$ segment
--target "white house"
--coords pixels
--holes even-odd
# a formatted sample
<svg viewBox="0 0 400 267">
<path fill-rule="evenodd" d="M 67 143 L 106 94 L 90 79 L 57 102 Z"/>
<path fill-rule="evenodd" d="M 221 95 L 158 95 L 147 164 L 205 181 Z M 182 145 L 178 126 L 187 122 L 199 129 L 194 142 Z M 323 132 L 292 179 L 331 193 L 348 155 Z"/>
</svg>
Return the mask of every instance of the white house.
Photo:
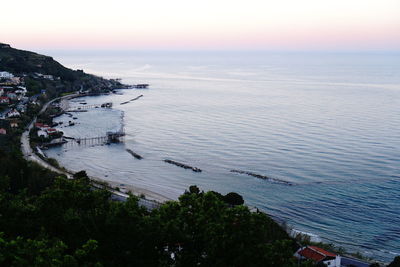
<svg viewBox="0 0 400 267">
<path fill-rule="evenodd" d="M 16 87 L 20 90 L 25 91 L 23 92 L 27 93 L 27 91 L 26 87 L 22 86 L 20 86 Z"/>
<path fill-rule="evenodd" d="M 15 76 L 11 73 L 5 71 L 1 71 L 3 72 L 0 72 L 0 78 L 10 79 L 14 77 Z"/>
<path fill-rule="evenodd" d="M 340 255 L 337 255 L 333 253 L 327 251 L 321 248 L 314 246 L 308 246 L 301 248 L 293 255 L 297 258 L 301 260 L 311 260 L 316 263 L 322 263 L 330 267 L 340 267 L 341 265 L 341 259 Z"/>
<path fill-rule="evenodd" d="M 43 130 L 38 130 L 37 133 L 38 137 L 44 136 L 43 137 L 47 138 L 48 136 L 47 132 Z"/>
<path fill-rule="evenodd" d="M 18 98 L 17 94 L 12 92 L 8 93 L 7 92 L 7 97 L 13 100 L 17 100 Z"/>
<path fill-rule="evenodd" d="M 9 104 L 10 103 L 10 99 L 8 97 L 2 96 L 0 98 L 0 104 Z"/>
<path fill-rule="evenodd" d="M 43 78 L 46 79 L 50 80 L 54 80 L 54 79 L 53 75 L 43 75 Z"/>
<path fill-rule="evenodd" d="M 15 94 L 19 95 L 23 95 L 24 96 L 26 92 L 27 91 L 19 89 L 15 91 Z"/>
<path fill-rule="evenodd" d="M 7 113 L 7 117 L 11 118 L 12 117 L 20 117 L 20 113 L 16 110 L 15 109 L 11 110 L 11 111 Z"/>
</svg>

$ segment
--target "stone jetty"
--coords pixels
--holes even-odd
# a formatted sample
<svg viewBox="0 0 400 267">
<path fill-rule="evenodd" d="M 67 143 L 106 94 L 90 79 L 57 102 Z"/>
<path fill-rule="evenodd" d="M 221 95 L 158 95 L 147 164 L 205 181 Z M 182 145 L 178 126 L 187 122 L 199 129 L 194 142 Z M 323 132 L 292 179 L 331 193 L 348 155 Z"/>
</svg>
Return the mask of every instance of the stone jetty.
<svg viewBox="0 0 400 267">
<path fill-rule="evenodd" d="M 138 100 L 139 98 L 143 97 L 143 95 L 139 95 L 138 97 L 128 100 L 130 101 L 122 102 L 121 105 L 123 105 L 129 103 L 132 101 Z"/>
<path fill-rule="evenodd" d="M 190 169 L 195 172 L 202 172 L 202 170 L 198 168 L 194 167 L 181 163 L 171 160 L 167 159 L 165 159 L 164 162 L 186 169 Z"/>
<path fill-rule="evenodd" d="M 294 185 L 293 184 L 293 183 L 283 180 L 275 178 L 267 177 L 269 176 L 262 175 L 247 171 L 238 170 L 232 169 L 234 170 L 230 170 L 230 172 L 235 173 L 244 174 L 255 177 L 261 179 L 267 180 L 278 183 L 284 184 L 290 186 Z"/>
<path fill-rule="evenodd" d="M 126 149 L 127 152 L 131 154 L 131 155 L 137 159 L 141 160 L 142 159 L 144 158 L 140 155 L 134 152 L 130 149 Z"/>
</svg>

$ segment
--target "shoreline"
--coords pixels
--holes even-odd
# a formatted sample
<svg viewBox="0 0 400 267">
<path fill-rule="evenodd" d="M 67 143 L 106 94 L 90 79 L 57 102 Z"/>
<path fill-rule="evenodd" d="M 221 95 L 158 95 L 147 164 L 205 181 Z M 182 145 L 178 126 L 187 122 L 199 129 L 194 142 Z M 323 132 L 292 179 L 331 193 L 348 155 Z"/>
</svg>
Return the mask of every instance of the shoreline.
<svg viewBox="0 0 400 267">
<path fill-rule="evenodd" d="M 132 185 L 124 184 L 118 183 L 120 182 L 111 181 L 100 178 L 93 176 L 88 175 L 91 180 L 101 183 L 106 183 L 116 191 L 126 195 L 127 197 L 129 193 L 131 193 L 140 198 L 152 201 L 154 201 L 161 204 L 167 201 L 174 200 L 156 192 L 136 186 Z M 119 192 L 116 188 L 120 188 Z"/>
<path fill-rule="evenodd" d="M 21 151 L 25 160 L 29 161 L 34 162 L 45 168 L 57 173 L 64 175 L 69 179 L 73 179 L 73 175 L 75 172 L 67 169 L 63 166 L 56 167 L 50 164 L 38 156 L 31 147 L 29 134 L 35 123 L 39 115 L 46 111 L 49 106 L 55 101 L 60 100 L 60 103 L 64 102 L 62 105 L 65 114 L 65 108 L 67 108 L 70 100 L 81 97 L 92 96 L 90 95 L 84 95 L 72 94 L 69 95 L 58 97 L 51 100 L 44 104 L 41 110 L 29 124 L 25 131 L 21 134 Z M 123 184 L 113 181 L 107 180 L 97 177 L 93 176 L 89 176 L 90 179 L 96 183 L 101 184 L 107 183 L 111 192 L 112 193 L 126 199 L 129 195 L 131 193 L 136 196 L 140 199 L 144 199 L 156 202 L 160 204 L 166 201 L 174 200 L 156 192 L 135 186 L 131 185 Z M 123 128 L 123 121 L 121 125 Z M 118 187 L 120 191 L 116 190 Z"/>
<path fill-rule="evenodd" d="M 106 179 L 88 175 L 91 180 L 101 183 L 106 183 L 116 191 L 114 192 L 119 192 L 128 196 L 128 193 L 131 193 L 137 197 L 157 202 L 158 203 L 162 203 L 166 201 L 173 200 L 173 199 L 167 197 L 159 193 L 146 189 L 136 186 L 118 182 Z M 102 95 L 111 95 L 111 93 L 106 94 L 92 94 L 80 95 L 69 98 L 63 99 L 63 101 L 69 102 L 64 106 L 68 107 L 71 99 L 77 99 L 85 97 L 94 97 Z M 124 118 L 124 111 L 120 110 L 121 111 L 120 124 L 121 122 L 120 128 L 123 129 L 125 125 Z M 59 166 L 61 167 L 66 169 L 65 166 Z M 120 191 L 115 190 L 118 187 Z"/>
<path fill-rule="evenodd" d="M 106 179 L 93 176 L 88 176 L 92 180 L 101 183 L 106 183 L 110 185 L 114 189 L 113 193 L 119 192 L 119 196 L 127 197 L 129 192 L 136 196 L 140 197 L 144 195 L 144 199 L 152 201 L 159 203 L 162 203 L 169 200 L 176 200 L 167 197 L 156 192 L 135 186 L 134 185 L 124 184 Z M 281 225 L 282 221 L 278 220 L 264 211 L 263 212 L 269 215 L 276 222 Z M 302 233 L 311 234 L 304 231 L 296 230 L 298 229 L 292 229 Z M 74 98 L 84 97 L 91 96 L 89 95 L 81 95 Z M 116 189 L 117 187 L 121 189 L 118 192 Z M 123 127 L 124 122 L 121 121 Z M 98 95 L 93 95 L 96 96 Z"/>
</svg>

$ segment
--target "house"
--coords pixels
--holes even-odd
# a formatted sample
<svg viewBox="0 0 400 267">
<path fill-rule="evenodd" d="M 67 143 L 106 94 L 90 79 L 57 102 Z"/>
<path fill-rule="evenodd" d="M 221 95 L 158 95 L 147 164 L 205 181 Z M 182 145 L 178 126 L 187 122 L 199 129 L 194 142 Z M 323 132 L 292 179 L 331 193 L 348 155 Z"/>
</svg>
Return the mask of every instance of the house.
<svg viewBox="0 0 400 267">
<path fill-rule="evenodd" d="M 42 130 L 45 130 L 50 127 L 46 124 L 42 123 L 35 123 L 35 127 L 38 128 Z"/>
<path fill-rule="evenodd" d="M 26 111 L 26 105 L 22 104 L 18 104 L 16 108 L 20 113 L 25 113 Z"/>
<path fill-rule="evenodd" d="M 40 136 L 47 138 L 48 136 L 47 132 L 43 130 L 38 130 L 37 133 L 38 137 L 42 137 Z"/>
<path fill-rule="evenodd" d="M 7 93 L 7 97 L 11 99 L 12 100 L 17 100 L 18 96 L 16 93 L 10 92 L 11 93 Z"/>
<path fill-rule="evenodd" d="M 311 260 L 316 263 L 322 263 L 330 267 L 340 267 L 341 265 L 341 259 L 340 255 L 337 255 L 333 253 L 327 251 L 321 248 L 314 246 L 308 246 L 301 248 L 293 255 L 297 258 L 301 260 Z"/>
<path fill-rule="evenodd" d="M 27 92 L 27 91 L 26 87 L 22 86 L 19 86 L 17 87 L 19 91 L 20 90 L 22 93 L 26 94 Z"/>
<path fill-rule="evenodd" d="M 12 83 L 15 85 L 19 85 L 21 82 L 21 78 L 19 77 L 13 77 L 9 80 L 11 80 L 11 84 Z"/>
<path fill-rule="evenodd" d="M 1 97 L 4 93 L 4 89 L 2 88 L 0 88 L 0 95 Z"/>
<path fill-rule="evenodd" d="M 54 80 L 54 79 L 53 75 L 43 75 L 43 78 L 46 79 L 50 80 Z"/>
<path fill-rule="evenodd" d="M 6 129 L 2 128 L 0 128 L 0 134 L 2 135 L 6 135 L 7 133 Z"/>
<path fill-rule="evenodd" d="M 0 104 L 9 104 L 10 103 L 10 99 L 7 97 L 2 96 L 1 98 L 0 96 Z"/>
<path fill-rule="evenodd" d="M 52 135 L 57 133 L 59 132 L 55 129 L 53 128 L 49 128 L 47 129 L 46 130 L 46 131 L 48 135 Z"/>
<path fill-rule="evenodd" d="M 20 117 L 20 113 L 16 110 L 14 109 L 12 110 L 7 113 L 7 117 L 11 118 L 14 117 Z"/>
<path fill-rule="evenodd" d="M 26 91 L 24 90 L 18 89 L 17 91 L 16 89 L 14 93 L 18 95 L 25 95 Z"/>
<path fill-rule="evenodd" d="M 0 79 L 2 78 L 6 79 L 10 79 L 14 77 L 14 75 L 8 72 L 4 71 L 0 72 Z"/>
</svg>

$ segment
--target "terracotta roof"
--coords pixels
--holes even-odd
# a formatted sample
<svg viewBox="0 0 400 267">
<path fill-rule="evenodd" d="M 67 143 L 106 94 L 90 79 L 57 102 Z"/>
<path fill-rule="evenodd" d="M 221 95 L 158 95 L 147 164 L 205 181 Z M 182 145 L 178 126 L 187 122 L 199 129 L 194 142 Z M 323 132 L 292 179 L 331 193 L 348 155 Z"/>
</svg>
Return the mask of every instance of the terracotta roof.
<svg viewBox="0 0 400 267">
<path fill-rule="evenodd" d="M 336 255 L 323 249 L 313 246 L 307 246 L 307 247 L 299 251 L 298 254 L 308 259 L 310 259 L 316 262 L 319 262 L 324 260 L 328 258 L 329 259 L 336 258 Z"/>
<path fill-rule="evenodd" d="M 308 246 L 308 247 L 321 253 L 327 256 L 336 257 L 337 255 L 333 253 L 327 251 L 321 248 L 314 246 Z"/>
</svg>

